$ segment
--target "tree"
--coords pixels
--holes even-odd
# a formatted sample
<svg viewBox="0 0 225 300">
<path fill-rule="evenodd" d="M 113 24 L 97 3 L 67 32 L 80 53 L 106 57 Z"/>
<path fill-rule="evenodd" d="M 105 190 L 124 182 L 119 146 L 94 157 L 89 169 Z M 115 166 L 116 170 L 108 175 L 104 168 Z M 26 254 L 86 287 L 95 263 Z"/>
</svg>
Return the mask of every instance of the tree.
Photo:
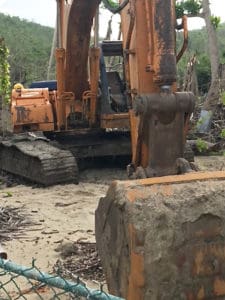
<svg viewBox="0 0 225 300">
<path fill-rule="evenodd" d="M 210 59 L 211 67 L 211 83 L 207 96 L 206 100 L 204 104 L 204 109 L 208 111 L 213 111 L 218 102 L 220 96 L 219 75 L 219 55 L 218 46 L 217 35 L 216 31 L 218 27 L 219 22 L 219 18 L 211 16 L 210 5 L 209 0 L 204 0 L 202 1 L 203 11 L 203 15 L 205 22 L 208 35 L 208 42 Z"/>
<path fill-rule="evenodd" d="M 193 17 L 200 16 L 200 11 L 202 8 L 202 1 L 200 0 L 183 0 L 179 1 L 176 1 L 176 14 L 177 18 L 181 18 L 183 15 L 187 15 L 189 17 Z"/>
<path fill-rule="evenodd" d="M 211 15 L 210 4 L 209 0 L 187 0 L 185 1 L 177 1 L 176 8 L 179 15 L 185 14 L 190 17 L 199 17 L 204 18 L 205 23 L 207 32 L 208 40 L 209 54 L 211 69 L 211 82 L 209 90 L 203 107 L 204 111 L 203 113 L 204 117 L 204 120 L 200 118 L 199 124 L 202 124 L 199 128 L 200 131 L 204 131 L 209 129 L 210 119 L 212 116 L 220 97 L 219 70 L 219 56 L 217 36 L 217 29 L 220 22 L 220 18 Z"/>
</svg>

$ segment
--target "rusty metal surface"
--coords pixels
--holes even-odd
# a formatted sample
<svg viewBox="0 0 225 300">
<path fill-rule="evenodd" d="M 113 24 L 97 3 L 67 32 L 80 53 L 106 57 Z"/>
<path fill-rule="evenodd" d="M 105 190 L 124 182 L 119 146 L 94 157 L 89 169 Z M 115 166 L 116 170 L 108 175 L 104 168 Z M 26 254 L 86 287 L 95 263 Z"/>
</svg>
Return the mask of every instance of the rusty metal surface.
<svg viewBox="0 0 225 300">
<path fill-rule="evenodd" d="M 156 0 L 152 2 L 151 8 L 153 12 L 154 23 L 153 28 L 153 48 L 154 58 L 153 62 L 154 66 L 154 80 L 157 84 L 162 85 L 172 85 L 176 80 L 176 67 L 175 44 L 175 2 L 172 0 L 166 0 L 162 1 L 160 0 Z"/>
<path fill-rule="evenodd" d="M 223 222 L 218 216 L 210 215 L 201 215 L 201 217 L 193 223 L 189 222 L 183 223 L 183 233 L 185 237 L 185 243 L 178 249 L 176 261 L 180 274 L 184 273 L 189 270 L 192 281 L 192 285 L 187 290 L 187 300 L 198 299 L 214 299 L 218 296 L 225 296 L 225 281 L 223 278 L 225 274 L 225 243 L 222 238 L 224 230 L 223 229 Z"/>
<path fill-rule="evenodd" d="M 215 171 L 211 172 L 196 172 L 180 175 L 166 176 L 162 177 L 150 178 L 139 180 L 134 181 L 136 182 L 131 181 L 127 181 L 126 184 L 130 184 L 130 188 L 133 184 L 140 184 L 146 187 L 149 186 L 156 184 L 164 184 L 166 185 L 172 183 L 182 183 L 200 181 L 205 181 L 214 179 L 215 180 L 221 180 L 225 179 L 225 171 Z"/>
<path fill-rule="evenodd" d="M 194 96 L 190 93 L 177 93 L 165 92 L 163 93 L 137 96 L 135 99 L 135 111 L 140 117 L 141 121 L 139 124 L 139 138 L 137 144 L 139 151 L 136 155 L 136 166 L 142 166 L 141 173 L 137 171 L 135 176 L 138 178 L 143 177 L 165 176 L 171 174 L 177 174 L 179 170 L 176 159 L 184 157 L 184 152 L 185 140 L 184 135 L 185 115 L 190 114 L 194 108 Z"/>
<path fill-rule="evenodd" d="M 194 96 L 189 94 L 180 94 L 174 93 L 176 90 L 176 57 L 175 30 L 176 26 L 175 9 L 175 4 L 173 0 L 153 0 L 155 1 L 142 0 L 138 1 L 130 0 L 129 5 L 124 13 L 122 11 L 122 28 L 124 35 L 124 44 L 126 57 L 125 62 L 125 69 L 129 72 L 127 86 L 129 86 L 132 98 L 132 108 L 130 111 L 130 116 L 132 144 L 132 168 L 138 170 L 132 176 L 137 178 L 142 177 L 162 176 L 170 174 L 177 174 L 179 171 L 176 163 L 176 159 L 184 157 L 184 148 L 186 136 L 186 131 L 189 117 L 194 107 Z M 133 22 L 132 28 L 129 26 Z"/>
<path fill-rule="evenodd" d="M 131 181 L 117 181 L 112 183 L 106 196 L 100 200 L 96 213 L 96 238 L 97 244 L 110 291 L 129 300 L 144 299 L 183 299 L 188 300 L 205 299 L 225 299 L 225 233 L 224 229 L 225 171 L 221 172 L 193 173 L 176 176 L 171 176 Z"/>
<path fill-rule="evenodd" d="M 102 114 L 101 117 L 101 128 L 110 128 L 125 129 L 129 130 L 130 126 L 129 121 L 129 117 L 128 113 L 120 113 L 118 114 Z"/>
<path fill-rule="evenodd" d="M 53 108 L 50 102 L 49 93 L 47 88 L 42 89 L 22 89 L 19 93 L 14 89 L 12 93 L 11 106 L 11 113 L 12 123 L 15 131 L 23 131 L 23 126 L 29 127 L 36 126 L 36 130 L 40 129 L 40 125 L 43 130 L 54 130 L 54 125 Z"/>
</svg>

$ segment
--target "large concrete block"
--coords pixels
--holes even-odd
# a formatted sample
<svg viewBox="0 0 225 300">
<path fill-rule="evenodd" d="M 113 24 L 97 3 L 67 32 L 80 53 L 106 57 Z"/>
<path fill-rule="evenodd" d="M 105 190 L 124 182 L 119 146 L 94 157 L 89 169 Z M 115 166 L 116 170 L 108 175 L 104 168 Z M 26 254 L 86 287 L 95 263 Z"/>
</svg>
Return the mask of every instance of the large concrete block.
<svg viewBox="0 0 225 300">
<path fill-rule="evenodd" d="M 164 177 L 132 181 L 116 181 L 112 183 L 106 196 L 100 200 L 96 213 L 96 238 L 98 250 L 106 276 L 110 293 L 117 295 L 129 300 L 136 300 L 143 299 L 147 300 L 204 299 L 225 299 L 225 172 L 214 172 L 210 173 L 193 173 L 185 175 Z"/>
</svg>

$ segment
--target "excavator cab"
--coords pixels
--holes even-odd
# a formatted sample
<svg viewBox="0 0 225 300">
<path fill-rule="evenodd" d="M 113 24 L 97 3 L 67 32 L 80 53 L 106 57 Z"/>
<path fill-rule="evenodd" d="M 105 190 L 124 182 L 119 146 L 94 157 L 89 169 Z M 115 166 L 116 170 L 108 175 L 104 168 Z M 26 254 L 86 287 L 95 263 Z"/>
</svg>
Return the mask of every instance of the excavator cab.
<svg viewBox="0 0 225 300">
<path fill-rule="evenodd" d="M 103 113 L 111 112 L 112 113 L 128 112 L 127 98 L 126 91 L 126 84 L 124 68 L 123 53 L 123 48 L 122 41 L 103 41 L 100 46 L 101 50 L 100 65 L 100 85 L 101 95 L 104 101 L 108 102 L 108 108 L 103 103 Z"/>
</svg>

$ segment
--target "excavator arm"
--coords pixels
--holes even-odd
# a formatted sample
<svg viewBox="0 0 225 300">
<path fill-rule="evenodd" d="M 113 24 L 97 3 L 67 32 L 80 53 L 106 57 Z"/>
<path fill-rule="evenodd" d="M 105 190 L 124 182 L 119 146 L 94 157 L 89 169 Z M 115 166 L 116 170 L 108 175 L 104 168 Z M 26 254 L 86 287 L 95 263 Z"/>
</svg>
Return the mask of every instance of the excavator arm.
<svg viewBox="0 0 225 300">
<path fill-rule="evenodd" d="M 135 170 L 135 177 L 141 178 L 173 174 L 177 174 L 179 170 L 177 159 L 183 158 L 184 154 L 185 136 L 185 128 L 187 120 L 194 108 L 194 96 L 190 93 L 180 93 L 176 92 L 176 55 L 175 32 L 176 23 L 175 10 L 175 2 L 172 0 L 160 1 L 131 1 L 121 13 L 124 50 L 125 56 L 128 83 L 131 100 L 130 118 L 131 124 L 132 149 L 133 157 L 129 172 L 131 174 Z"/>
</svg>

